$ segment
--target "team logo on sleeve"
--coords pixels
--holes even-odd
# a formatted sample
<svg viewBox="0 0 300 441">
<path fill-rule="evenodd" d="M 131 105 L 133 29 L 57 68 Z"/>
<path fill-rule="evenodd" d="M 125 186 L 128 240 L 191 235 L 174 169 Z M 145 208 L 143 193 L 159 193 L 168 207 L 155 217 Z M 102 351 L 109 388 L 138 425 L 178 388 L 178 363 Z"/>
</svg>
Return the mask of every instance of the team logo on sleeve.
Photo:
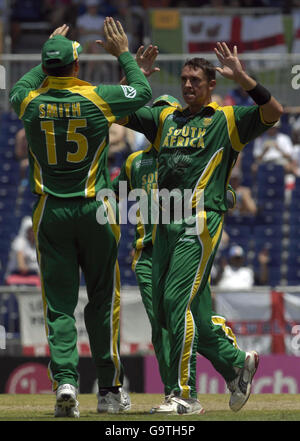
<svg viewBox="0 0 300 441">
<path fill-rule="evenodd" d="M 212 122 L 212 118 L 204 118 L 203 121 L 203 125 L 206 126 L 210 125 Z"/>
<path fill-rule="evenodd" d="M 125 85 L 127 86 L 122 85 L 121 87 L 122 87 L 125 97 L 128 98 L 132 99 L 135 98 L 136 94 L 136 89 L 135 89 L 131 86 Z"/>
</svg>

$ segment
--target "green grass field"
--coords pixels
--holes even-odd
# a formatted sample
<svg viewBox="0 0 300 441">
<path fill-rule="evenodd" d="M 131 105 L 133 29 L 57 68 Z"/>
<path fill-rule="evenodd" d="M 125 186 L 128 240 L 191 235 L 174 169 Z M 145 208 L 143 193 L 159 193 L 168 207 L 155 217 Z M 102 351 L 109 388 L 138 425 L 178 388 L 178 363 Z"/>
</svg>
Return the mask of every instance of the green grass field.
<svg viewBox="0 0 300 441">
<path fill-rule="evenodd" d="M 153 421 L 176 421 L 180 422 L 193 421 L 300 421 L 300 395 L 291 395 L 287 394 L 275 395 L 268 394 L 252 395 L 243 409 L 237 413 L 232 412 L 228 406 L 229 395 L 225 394 L 221 395 L 209 394 L 199 397 L 202 404 L 206 411 L 205 415 L 187 415 L 183 416 L 150 414 L 151 407 L 161 403 L 162 399 L 162 395 L 140 394 L 131 394 L 132 407 L 130 411 L 122 414 L 113 415 L 105 414 L 97 414 L 96 409 L 97 402 L 96 395 L 90 394 L 79 395 L 80 415 L 80 421 L 106 421 L 110 422 L 117 421 Z M 53 412 L 55 401 L 55 396 L 46 394 L 36 395 L 14 395 L 0 394 L 0 421 L 59 421 L 64 420 L 59 418 L 54 419 Z"/>
</svg>

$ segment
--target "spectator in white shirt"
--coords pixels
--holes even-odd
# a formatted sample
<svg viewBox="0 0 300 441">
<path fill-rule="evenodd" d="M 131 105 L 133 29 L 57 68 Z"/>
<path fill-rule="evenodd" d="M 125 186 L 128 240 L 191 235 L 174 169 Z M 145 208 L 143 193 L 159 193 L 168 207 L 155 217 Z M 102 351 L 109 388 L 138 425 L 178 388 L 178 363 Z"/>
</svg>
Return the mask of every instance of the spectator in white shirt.
<svg viewBox="0 0 300 441">
<path fill-rule="evenodd" d="M 242 247 L 238 245 L 233 245 L 229 250 L 229 260 L 222 270 L 222 273 L 219 279 L 217 286 L 222 289 L 228 290 L 235 289 L 250 289 L 254 284 L 255 280 L 255 276 L 253 270 L 245 265 L 244 260 L 245 255 L 244 251 Z"/>
<path fill-rule="evenodd" d="M 96 42 L 96 40 L 103 40 L 104 36 L 103 31 L 104 19 L 106 18 L 98 14 L 99 0 L 86 0 L 85 5 L 87 9 L 85 13 L 78 17 L 77 22 L 77 27 L 79 34 L 78 38 L 84 49 L 85 53 L 90 54 L 99 54 L 99 46 Z M 101 63 L 101 67 L 99 69 L 99 63 L 96 65 L 94 61 L 89 61 L 84 75 L 86 80 L 90 82 L 100 82 L 101 75 L 103 80 L 103 75 L 107 75 L 106 63 Z"/>
<path fill-rule="evenodd" d="M 106 18 L 98 14 L 99 2 L 98 0 L 86 0 L 84 3 L 86 7 L 86 12 L 78 17 L 77 21 L 77 25 L 79 32 L 79 40 L 81 44 L 85 47 L 85 50 L 91 50 L 92 46 L 96 46 L 98 53 L 99 51 L 99 46 L 95 44 L 95 40 L 103 39 L 103 31 L 104 19 Z"/>
<path fill-rule="evenodd" d="M 238 245 L 232 245 L 229 250 L 229 261 L 223 258 L 218 270 L 214 283 L 217 287 L 226 290 L 233 290 L 237 289 L 241 290 L 246 289 L 250 289 L 254 286 L 263 286 L 268 284 L 269 278 L 269 252 L 264 248 L 258 253 L 257 258 L 259 265 L 257 272 L 254 272 L 252 268 L 248 267 L 245 263 L 245 253 L 242 247 Z"/>
<path fill-rule="evenodd" d="M 256 172 L 260 164 L 271 163 L 283 166 L 286 173 L 293 173 L 294 166 L 293 163 L 293 144 L 290 136 L 280 132 L 280 122 L 278 122 L 260 137 L 255 140 L 254 145 L 253 154 L 255 161 L 253 165 L 253 171 Z"/>
<path fill-rule="evenodd" d="M 12 242 L 9 260 L 7 268 L 6 284 L 10 285 L 12 284 L 33 285 L 40 286 L 39 268 L 36 253 L 35 240 L 32 225 L 32 221 L 30 215 L 23 218 L 19 232 L 17 236 Z"/>
</svg>

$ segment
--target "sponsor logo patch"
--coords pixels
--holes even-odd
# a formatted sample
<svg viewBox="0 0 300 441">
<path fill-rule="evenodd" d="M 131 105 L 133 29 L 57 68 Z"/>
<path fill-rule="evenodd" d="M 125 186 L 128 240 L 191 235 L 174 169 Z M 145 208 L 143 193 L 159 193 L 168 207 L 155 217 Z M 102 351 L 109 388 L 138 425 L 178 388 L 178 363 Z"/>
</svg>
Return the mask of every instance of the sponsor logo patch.
<svg viewBox="0 0 300 441">
<path fill-rule="evenodd" d="M 203 125 L 206 126 L 210 125 L 212 121 L 212 118 L 204 118 L 203 121 Z"/>
<path fill-rule="evenodd" d="M 60 53 L 60 51 L 50 51 L 46 53 L 48 56 L 55 55 L 59 55 Z"/>
<path fill-rule="evenodd" d="M 128 98 L 132 99 L 135 98 L 136 94 L 136 89 L 135 89 L 131 86 L 125 85 L 127 86 L 122 85 L 121 87 L 122 87 L 125 97 Z"/>
</svg>

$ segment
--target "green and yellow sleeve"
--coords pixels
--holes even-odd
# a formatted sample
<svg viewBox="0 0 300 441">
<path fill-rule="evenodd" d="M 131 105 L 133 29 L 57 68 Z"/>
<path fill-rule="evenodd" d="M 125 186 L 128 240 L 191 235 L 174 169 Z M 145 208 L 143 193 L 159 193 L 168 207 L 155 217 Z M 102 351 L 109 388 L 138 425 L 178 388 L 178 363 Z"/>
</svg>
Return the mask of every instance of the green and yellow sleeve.
<svg viewBox="0 0 300 441">
<path fill-rule="evenodd" d="M 42 69 L 42 65 L 40 64 L 32 69 L 17 81 L 17 82 L 12 88 L 9 95 L 10 102 L 12 106 L 16 113 L 20 116 L 21 110 L 21 105 L 24 101 L 31 91 L 38 89 L 42 84 L 46 77 Z"/>
<path fill-rule="evenodd" d="M 100 85 L 93 90 L 100 96 L 101 96 L 102 100 L 109 105 L 110 111 L 114 116 L 114 122 L 127 116 L 128 114 L 133 113 L 146 104 L 152 98 L 152 91 L 148 81 L 130 53 L 126 52 L 121 55 L 118 60 L 125 73 L 128 85 Z"/>
<path fill-rule="evenodd" d="M 264 133 L 267 130 L 276 123 L 267 123 L 263 120 L 261 111 L 260 106 L 254 105 L 252 106 L 233 106 L 235 120 L 239 136 L 240 142 L 245 145 Z"/>
</svg>

